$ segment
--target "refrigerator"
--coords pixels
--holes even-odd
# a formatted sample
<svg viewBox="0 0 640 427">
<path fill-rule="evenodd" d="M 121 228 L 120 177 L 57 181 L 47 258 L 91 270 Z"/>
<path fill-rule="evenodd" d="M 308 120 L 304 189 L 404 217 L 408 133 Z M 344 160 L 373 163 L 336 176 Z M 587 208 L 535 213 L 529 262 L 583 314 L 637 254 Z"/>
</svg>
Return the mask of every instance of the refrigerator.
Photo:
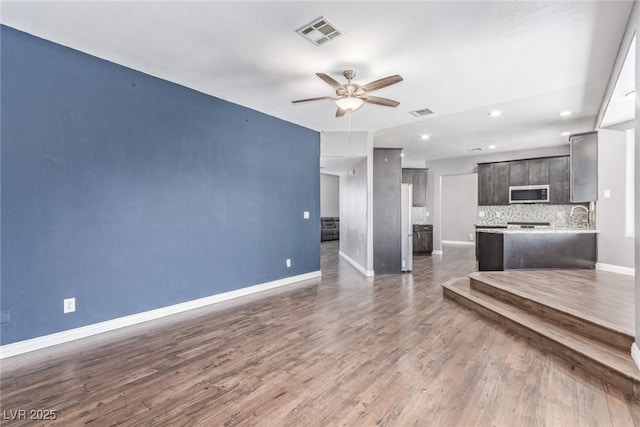
<svg viewBox="0 0 640 427">
<path fill-rule="evenodd" d="M 402 235 L 401 242 L 402 270 L 404 272 L 408 272 L 412 271 L 413 242 L 411 214 L 412 204 L 412 184 L 401 184 L 401 231 Z"/>
</svg>

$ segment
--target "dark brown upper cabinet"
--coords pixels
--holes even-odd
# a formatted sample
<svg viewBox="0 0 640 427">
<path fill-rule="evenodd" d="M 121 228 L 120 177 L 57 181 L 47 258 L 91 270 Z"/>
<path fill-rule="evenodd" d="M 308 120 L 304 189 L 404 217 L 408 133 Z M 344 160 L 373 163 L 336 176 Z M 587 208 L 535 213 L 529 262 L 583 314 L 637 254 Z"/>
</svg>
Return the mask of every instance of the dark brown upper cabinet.
<svg viewBox="0 0 640 427">
<path fill-rule="evenodd" d="M 428 169 L 422 169 L 402 168 L 402 183 L 412 184 L 412 194 L 413 200 L 412 207 L 427 207 L 427 177 Z"/>
<path fill-rule="evenodd" d="M 509 203 L 509 186 L 544 185 L 550 185 L 550 204 L 561 204 L 570 203 L 569 186 L 570 179 L 569 170 L 570 161 L 568 156 L 560 156 L 556 157 L 531 159 L 503 162 L 478 164 L 478 205 L 504 205 Z"/>
<path fill-rule="evenodd" d="M 598 141 L 597 132 L 587 132 L 589 133 L 577 134 L 570 136 L 571 162 L 571 202 L 588 202 L 597 200 L 597 177 L 598 155 Z"/>
<path fill-rule="evenodd" d="M 509 185 L 514 186 L 522 186 L 529 185 L 529 165 L 527 160 L 522 160 L 520 161 L 515 161 L 509 162 Z"/>
<path fill-rule="evenodd" d="M 550 204 L 566 204 L 570 203 L 570 183 L 569 160 L 568 156 L 549 158 L 549 166 Z"/>
<path fill-rule="evenodd" d="M 513 161 L 509 162 L 509 186 L 515 186 L 538 185 L 544 185 L 549 184 L 549 158 L 542 158 L 540 159 L 536 159 Z"/>
<path fill-rule="evenodd" d="M 549 158 L 542 158 L 540 159 L 532 159 L 527 161 L 528 165 L 528 185 L 545 185 L 550 183 L 549 164 Z"/>
<path fill-rule="evenodd" d="M 478 205 L 504 205 L 508 204 L 509 199 L 508 195 L 509 179 L 510 172 L 509 167 L 509 162 L 498 162 L 500 163 L 478 164 Z"/>
</svg>

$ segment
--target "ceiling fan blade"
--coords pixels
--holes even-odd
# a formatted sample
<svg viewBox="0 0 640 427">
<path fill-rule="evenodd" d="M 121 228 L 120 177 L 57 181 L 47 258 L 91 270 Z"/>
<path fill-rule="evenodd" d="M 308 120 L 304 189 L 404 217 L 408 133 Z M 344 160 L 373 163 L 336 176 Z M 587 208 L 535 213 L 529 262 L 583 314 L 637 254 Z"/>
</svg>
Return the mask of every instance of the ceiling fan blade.
<svg viewBox="0 0 640 427">
<path fill-rule="evenodd" d="M 345 115 L 347 111 L 346 109 L 341 109 L 339 106 L 336 111 L 336 117 L 341 117 Z"/>
<path fill-rule="evenodd" d="M 324 73 L 316 73 L 316 75 L 335 89 L 337 90 L 343 86 L 342 84 L 328 75 Z"/>
<path fill-rule="evenodd" d="M 292 103 L 297 103 L 313 101 L 328 99 L 330 99 L 333 97 L 325 96 L 323 97 L 319 97 L 303 99 L 292 101 Z"/>
<path fill-rule="evenodd" d="M 399 82 L 404 79 L 399 75 L 392 75 L 394 76 L 389 76 L 372 82 L 368 84 L 363 86 L 363 89 L 368 92 L 378 90 L 385 87 L 392 85 Z"/>
<path fill-rule="evenodd" d="M 378 97 L 374 96 L 370 96 L 366 97 L 362 97 L 362 98 L 365 102 L 383 106 L 394 107 L 398 106 L 400 103 L 397 101 L 385 98 Z"/>
</svg>

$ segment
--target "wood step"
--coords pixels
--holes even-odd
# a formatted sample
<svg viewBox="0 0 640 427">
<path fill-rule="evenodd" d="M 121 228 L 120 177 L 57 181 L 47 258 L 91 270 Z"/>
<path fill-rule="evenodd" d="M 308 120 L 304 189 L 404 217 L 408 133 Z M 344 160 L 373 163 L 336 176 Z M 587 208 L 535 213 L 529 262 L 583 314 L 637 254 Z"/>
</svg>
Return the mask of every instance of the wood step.
<svg viewBox="0 0 640 427">
<path fill-rule="evenodd" d="M 542 350 L 555 354 L 567 362 L 583 375 L 595 377 L 619 389 L 629 395 L 640 399 L 640 373 L 630 355 L 630 348 L 625 351 L 608 345 L 598 340 L 580 334 L 553 322 L 548 321 L 526 312 L 519 307 L 511 305 L 484 293 L 471 288 L 469 278 L 451 279 L 443 285 L 443 295 L 462 305 L 475 311 L 523 337 L 532 345 Z"/>
<path fill-rule="evenodd" d="M 469 276 L 471 289 L 484 293 L 509 304 L 517 306 L 527 312 L 556 323 L 577 333 L 594 339 L 624 351 L 629 351 L 634 341 L 634 334 L 626 329 L 600 318 L 589 315 L 583 311 L 573 310 L 560 302 L 538 296 L 519 287 L 496 279 L 491 274 L 473 273 Z"/>
</svg>

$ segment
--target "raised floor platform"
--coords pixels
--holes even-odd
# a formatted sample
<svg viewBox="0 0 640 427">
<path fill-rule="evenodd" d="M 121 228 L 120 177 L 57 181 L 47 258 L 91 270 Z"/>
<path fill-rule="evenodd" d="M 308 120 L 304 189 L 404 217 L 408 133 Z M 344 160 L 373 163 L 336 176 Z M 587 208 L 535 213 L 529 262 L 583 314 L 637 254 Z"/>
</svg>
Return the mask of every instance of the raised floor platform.
<svg viewBox="0 0 640 427">
<path fill-rule="evenodd" d="M 532 345 L 560 356 L 573 367 L 577 367 L 582 374 L 594 376 L 618 388 L 629 395 L 640 397 L 640 372 L 631 357 L 631 346 L 634 340 L 634 279 L 628 276 L 594 270 L 537 270 L 473 273 L 467 278 L 453 279 L 442 285 L 445 296 L 497 322 L 527 339 Z"/>
</svg>

